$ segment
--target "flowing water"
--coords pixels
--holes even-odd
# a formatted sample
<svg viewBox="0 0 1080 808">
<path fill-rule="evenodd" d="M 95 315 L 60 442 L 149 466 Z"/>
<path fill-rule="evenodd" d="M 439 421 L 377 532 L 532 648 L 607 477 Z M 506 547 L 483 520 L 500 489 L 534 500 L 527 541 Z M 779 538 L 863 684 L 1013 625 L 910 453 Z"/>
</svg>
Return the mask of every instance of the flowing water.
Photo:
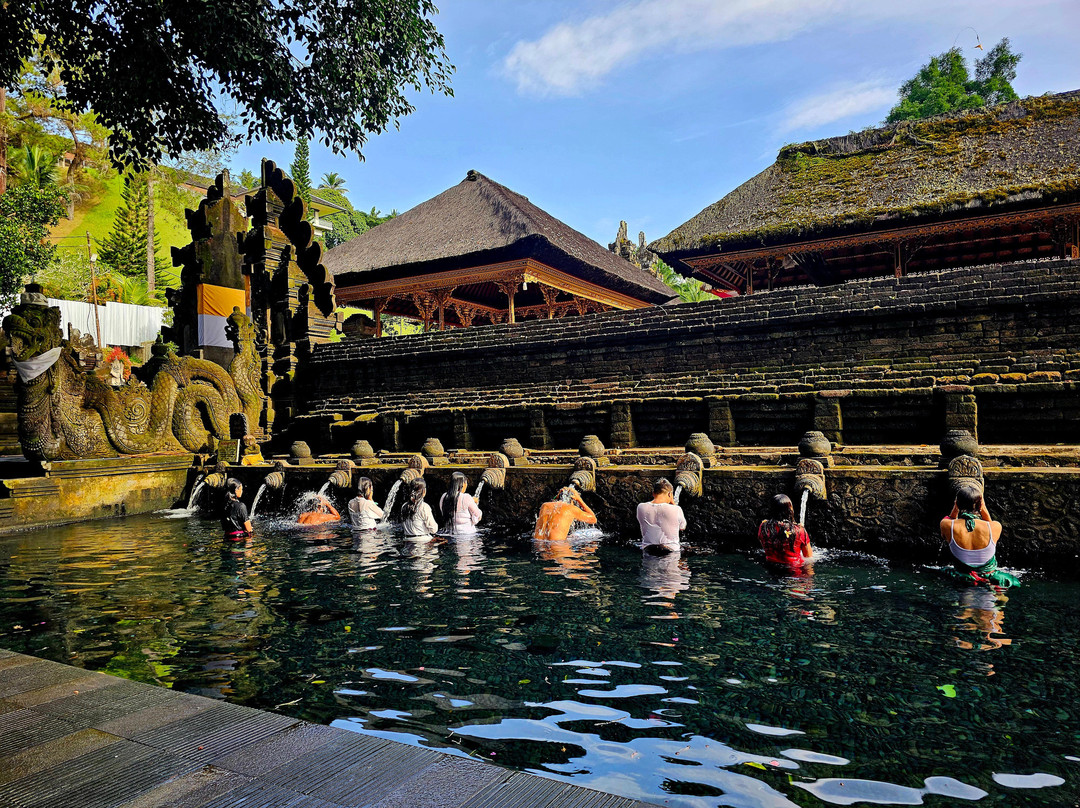
<svg viewBox="0 0 1080 808">
<path fill-rule="evenodd" d="M 194 484 L 186 506 L 186 510 L 193 511 L 197 504 L 205 486 L 204 475 L 198 475 Z"/>
<path fill-rule="evenodd" d="M 764 567 L 748 536 L 748 555 L 651 556 L 601 543 L 599 532 L 541 543 L 495 534 L 443 543 L 406 541 L 385 530 L 353 535 L 344 525 L 301 529 L 269 521 L 246 546 L 225 549 L 214 521 L 147 516 L 51 528 L 0 540 L 0 647 L 410 743 L 425 745 L 668 806 L 931 805 L 1070 806 L 1080 800 L 1080 638 L 1075 626 L 1080 584 L 1030 576 L 1005 599 L 982 589 L 959 589 L 934 570 L 827 552 L 804 577 L 778 577 Z"/>
<path fill-rule="evenodd" d="M 673 497 L 673 501 L 675 505 L 679 505 L 683 489 L 682 485 L 677 485 L 674 490 Z"/>
<path fill-rule="evenodd" d="M 332 482 L 328 480 L 319 490 L 316 494 L 320 497 L 326 497 L 332 484 Z"/>
<path fill-rule="evenodd" d="M 386 501 L 383 507 L 383 517 L 380 524 L 387 524 L 390 519 L 391 512 L 396 501 L 396 498 L 402 484 L 400 479 L 394 482 L 388 493 Z"/>
<path fill-rule="evenodd" d="M 809 493 L 809 489 L 804 489 L 801 494 L 799 514 L 799 519 L 798 523 L 801 525 L 805 525 L 805 519 Z"/>
<path fill-rule="evenodd" d="M 249 516 L 250 520 L 255 518 L 258 505 L 264 493 L 268 488 L 267 484 L 263 483 L 258 490 L 252 504 Z"/>
<path fill-rule="evenodd" d="M 480 497 L 485 484 L 485 480 L 481 480 L 477 485 L 474 495 L 475 500 L 479 503 Z"/>
</svg>

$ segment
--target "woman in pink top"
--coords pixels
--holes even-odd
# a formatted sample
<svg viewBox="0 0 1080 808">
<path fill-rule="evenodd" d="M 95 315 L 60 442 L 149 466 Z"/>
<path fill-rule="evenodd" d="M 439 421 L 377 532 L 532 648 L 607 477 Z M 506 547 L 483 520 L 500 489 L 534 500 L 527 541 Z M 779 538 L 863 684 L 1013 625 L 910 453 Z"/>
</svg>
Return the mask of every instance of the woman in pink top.
<svg viewBox="0 0 1080 808">
<path fill-rule="evenodd" d="M 680 551 L 679 533 L 688 527 L 681 507 L 674 504 L 672 483 L 663 477 L 654 482 L 654 494 L 651 502 L 645 502 L 638 505 L 636 514 L 642 534 L 642 548 L 647 552 L 657 555 Z"/>
<path fill-rule="evenodd" d="M 473 496 L 467 494 L 467 478 L 462 472 L 453 472 L 448 490 L 440 500 L 440 514 L 445 528 L 450 535 L 459 536 L 470 536 L 476 533 L 476 524 L 482 519 L 482 514 Z"/>
</svg>

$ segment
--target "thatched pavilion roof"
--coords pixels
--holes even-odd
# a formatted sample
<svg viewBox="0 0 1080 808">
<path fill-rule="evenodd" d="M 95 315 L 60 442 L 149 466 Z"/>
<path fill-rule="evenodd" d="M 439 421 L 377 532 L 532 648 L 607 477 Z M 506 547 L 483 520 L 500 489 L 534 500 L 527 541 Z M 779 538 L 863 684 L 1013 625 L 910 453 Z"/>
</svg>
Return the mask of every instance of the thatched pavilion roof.
<svg viewBox="0 0 1080 808">
<path fill-rule="evenodd" d="M 327 252 L 323 259 L 338 288 L 409 276 L 531 258 L 586 281 L 655 305 L 669 301 L 677 293 L 657 278 L 621 258 L 531 203 L 527 198 L 477 172 L 469 171 L 466 180 L 396 217 Z"/>
<path fill-rule="evenodd" d="M 1025 99 L 990 108 L 901 123 L 827 139 L 784 146 L 775 163 L 649 247 L 674 265 L 686 258 L 714 253 L 725 254 L 759 247 L 930 222 L 1080 200 L 1080 90 L 1062 94 Z"/>
</svg>

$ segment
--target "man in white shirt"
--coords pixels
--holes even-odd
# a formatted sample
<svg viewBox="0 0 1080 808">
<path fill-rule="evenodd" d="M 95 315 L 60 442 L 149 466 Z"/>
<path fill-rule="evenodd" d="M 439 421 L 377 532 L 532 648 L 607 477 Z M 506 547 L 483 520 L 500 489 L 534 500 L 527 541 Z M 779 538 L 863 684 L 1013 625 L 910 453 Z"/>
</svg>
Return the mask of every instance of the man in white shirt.
<svg viewBox="0 0 1080 808">
<path fill-rule="evenodd" d="M 662 477 L 654 482 L 654 494 L 651 502 L 645 502 L 638 505 L 636 514 L 642 534 L 642 549 L 653 554 L 663 554 L 680 551 L 679 532 L 686 529 L 687 525 L 682 509 L 674 503 L 673 487 L 670 481 Z"/>
</svg>

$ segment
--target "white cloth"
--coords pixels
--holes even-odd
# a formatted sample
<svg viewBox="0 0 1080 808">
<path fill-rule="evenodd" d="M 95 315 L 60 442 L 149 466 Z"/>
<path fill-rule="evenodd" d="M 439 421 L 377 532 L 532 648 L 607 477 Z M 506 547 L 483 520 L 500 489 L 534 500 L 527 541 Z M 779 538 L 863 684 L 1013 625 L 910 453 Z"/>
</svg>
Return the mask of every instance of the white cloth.
<svg viewBox="0 0 1080 808">
<path fill-rule="evenodd" d="M 679 531 L 686 529 L 687 524 L 681 507 L 668 503 L 644 502 L 637 506 L 637 517 L 642 534 L 642 546 L 663 545 L 673 549 L 679 549 Z"/>
<path fill-rule="evenodd" d="M 449 525 L 449 532 L 456 536 L 466 536 L 476 534 L 475 525 L 482 519 L 482 512 L 477 506 L 473 497 L 466 493 L 458 495 L 455 511 Z M 447 494 L 444 494 L 440 500 L 440 513 L 444 513 Z"/>
<path fill-rule="evenodd" d="M 12 360 L 15 366 L 20 379 L 24 382 L 29 382 L 39 377 L 55 364 L 58 360 L 62 351 L 62 347 L 56 347 L 26 361 Z"/>
<path fill-rule="evenodd" d="M 431 507 L 425 502 L 421 502 L 412 518 L 405 519 L 402 523 L 405 535 L 409 537 L 416 537 L 432 535 L 438 531 L 438 524 L 433 515 Z"/>
<path fill-rule="evenodd" d="M 384 516 L 381 508 L 371 500 L 360 497 L 356 497 L 348 502 L 348 512 L 353 528 L 360 530 L 374 530 L 378 525 L 379 520 Z"/>
</svg>

